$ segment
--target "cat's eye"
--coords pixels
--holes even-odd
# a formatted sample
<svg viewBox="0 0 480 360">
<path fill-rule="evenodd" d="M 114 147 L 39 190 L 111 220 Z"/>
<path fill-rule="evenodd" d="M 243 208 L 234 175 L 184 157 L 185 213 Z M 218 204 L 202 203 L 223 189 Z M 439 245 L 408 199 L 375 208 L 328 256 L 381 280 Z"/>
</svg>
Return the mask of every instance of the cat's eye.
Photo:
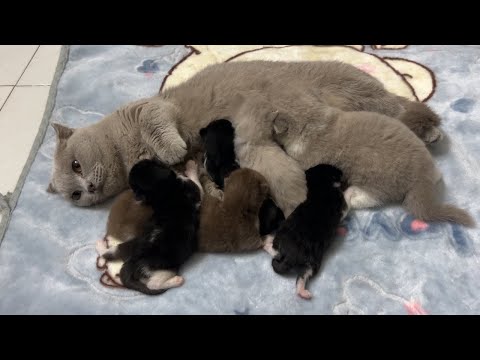
<svg viewBox="0 0 480 360">
<path fill-rule="evenodd" d="M 75 201 L 80 199 L 82 192 L 80 191 L 74 191 L 71 196 L 72 200 L 76 200 Z"/>
<path fill-rule="evenodd" d="M 82 173 L 81 167 L 80 163 L 76 160 L 75 159 L 72 163 L 72 169 L 75 173 L 80 174 Z"/>
</svg>

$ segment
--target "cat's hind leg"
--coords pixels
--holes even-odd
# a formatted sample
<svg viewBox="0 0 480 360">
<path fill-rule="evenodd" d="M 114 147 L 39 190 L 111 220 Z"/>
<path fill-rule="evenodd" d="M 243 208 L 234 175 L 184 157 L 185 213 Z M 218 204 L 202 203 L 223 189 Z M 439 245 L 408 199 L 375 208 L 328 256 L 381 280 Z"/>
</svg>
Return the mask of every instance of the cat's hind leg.
<svg viewBox="0 0 480 360">
<path fill-rule="evenodd" d="M 411 101 L 405 98 L 397 97 L 397 98 L 404 107 L 404 111 L 396 117 L 407 126 L 421 139 L 427 144 L 431 144 L 442 140 L 444 136 L 439 127 L 441 120 L 439 116 L 424 103 L 415 101 Z"/>
</svg>

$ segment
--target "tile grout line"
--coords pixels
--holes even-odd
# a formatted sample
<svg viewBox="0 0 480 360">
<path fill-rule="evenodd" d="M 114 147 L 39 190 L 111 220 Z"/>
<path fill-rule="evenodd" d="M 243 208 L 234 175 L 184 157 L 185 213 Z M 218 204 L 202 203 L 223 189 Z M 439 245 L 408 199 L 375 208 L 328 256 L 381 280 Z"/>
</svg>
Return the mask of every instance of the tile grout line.
<svg viewBox="0 0 480 360">
<path fill-rule="evenodd" d="M 15 84 L 12 88 L 5 100 L 3 104 L 0 108 L 0 110 L 1 112 L 3 108 L 6 104 L 13 91 L 17 85 L 24 74 L 26 70 L 30 64 L 34 57 L 38 51 L 40 47 L 40 45 L 38 45 L 35 51 L 31 57 L 31 58 L 20 75 Z M 10 84 L 9 86 L 11 86 Z"/>
<path fill-rule="evenodd" d="M 50 86 L 50 84 L 31 84 L 27 85 L 0 85 L 0 88 L 5 87 L 33 87 L 46 86 Z"/>
</svg>

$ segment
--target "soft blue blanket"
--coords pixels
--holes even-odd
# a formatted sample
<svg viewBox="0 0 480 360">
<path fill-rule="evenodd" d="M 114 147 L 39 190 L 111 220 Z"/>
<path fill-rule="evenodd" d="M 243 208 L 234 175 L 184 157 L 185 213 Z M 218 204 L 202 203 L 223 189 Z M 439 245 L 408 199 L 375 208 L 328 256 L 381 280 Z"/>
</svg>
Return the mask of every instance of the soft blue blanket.
<svg viewBox="0 0 480 360">
<path fill-rule="evenodd" d="M 54 131 L 49 128 L 29 172 L 0 249 L 0 313 L 5 314 L 395 314 L 419 313 L 440 314 L 480 314 L 480 266 L 478 254 L 480 231 L 444 224 L 427 226 L 414 220 L 398 207 L 372 211 L 359 211 L 351 215 L 346 236 L 340 237 L 326 258 L 320 273 L 309 285 L 314 297 L 311 301 L 301 300 L 294 294 L 294 278 L 277 276 L 271 268 L 269 255 L 262 252 L 240 255 L 196 255 L 183 269 L 185 284 L 160 296 L 150 297 L 127 290 L 108 288 L 99 283 L 100 274 L 95 265 L 94 242 L 103 235 L 109 204 L 93 208 L 74 207 L 56 195 L 45 192 L 50 177 L 55 140 Z M 480 48 L 471 46 L 410 46 L 402 50 L 374 50 L 369 46 L 363 51 L 384 57 L 402 57 L 423 64 L 433 71 L 436 82 L 435 92 L 428 102 L 442 117 L 444 130 L 449 137 L 449 147 L 444 144 L 435 149 L 437 163 L 444 176 L 446 199 L 469 210 L 480 224 L 480 201 L 478 193 L 480 181 L 480 107 L 477 101 L 480 95 Z M 166 74 L 192 50 L 183 46 L 167 46 L 152 48 L 133 46 L 72 46 L 67 64 L 60 80 L 52 120 L 76 127 L 91 124 L 123 104 L 156 93 Z"/>
</svg>

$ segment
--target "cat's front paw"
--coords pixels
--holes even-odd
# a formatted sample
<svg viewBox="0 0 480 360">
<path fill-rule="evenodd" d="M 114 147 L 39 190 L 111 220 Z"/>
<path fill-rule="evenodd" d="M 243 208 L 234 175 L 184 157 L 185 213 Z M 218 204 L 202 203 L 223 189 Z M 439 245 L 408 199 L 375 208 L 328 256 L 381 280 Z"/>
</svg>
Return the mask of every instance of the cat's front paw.
<svg viewBox="0 0 480 360">
<path fill-rule="evenodd" d="M 168 165 L 173 165 L 183 161 L 188 152 L 187 145 L 183 139 L 179 139 L 174 143 L 172 143 L 167 146 L 167 145 L 158 150 L 158 155 L 162 162 Z"/>
</svg>

